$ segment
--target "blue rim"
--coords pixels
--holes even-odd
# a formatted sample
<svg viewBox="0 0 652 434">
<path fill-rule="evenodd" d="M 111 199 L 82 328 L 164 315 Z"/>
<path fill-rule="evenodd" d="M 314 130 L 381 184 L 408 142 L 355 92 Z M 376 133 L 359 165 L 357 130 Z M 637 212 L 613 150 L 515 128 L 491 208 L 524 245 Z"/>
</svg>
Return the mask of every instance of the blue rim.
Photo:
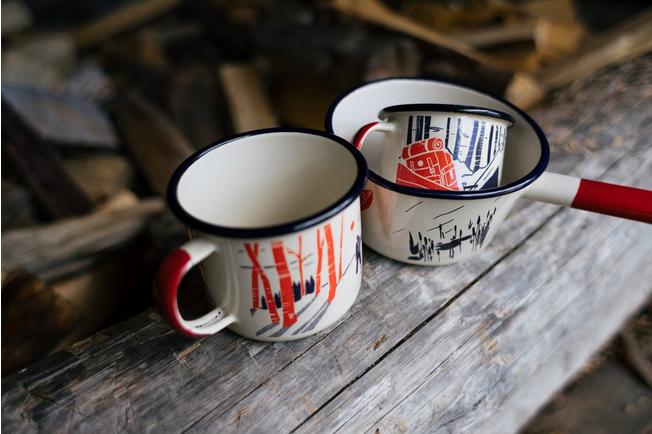
<svg viewBox="0 0 652 434">
<path fill-rule="evenodd" d="M 471 114 L 490 117 L 504 120 L 509 122 L 511 127 L 514 123 L 513 117 L 506 113 L 500 111 L 484 108 L 463 105 L 447 104 L 403 104 L 387 107 L 381 110 L 381 113 L 417 112 L 425 111 L 436 112 L 445 112 Z"/>
<path fill-rule="evenodd" d="M 337 136 L 316 130 L 300 128 L 271 128 L 255 130 L 231 136 L 200 149 L 185 160 L 174 172 L 168 184 L 167 191 L 167 201 L 174 215 L 187 225 L 192 228 L 202 232 L 232 238 L 259 238 L 289 234 L 304 230 L 316 225 L 338 214 L 357 199 L 361 192 L 365 183 L 368 172 L 366 161 L 360 152 L 345 140 Z M 240 228 L 217 225 L 203 221 L 193 216 L 182 207 L 177 196 L 177 190 L 180 179 L 190 166 L 205 155 L 218 148 L 243 138 L 272 133 L 287 133 L 287 132 L 320 136 L 331 140 L 339 144 L 348 150 L 354 158 L 357 166 L 358 172 L 350 189 L 339 199 L 324 209 L 318 212 L 297 220 L 277 225 L 253 228 Z"/>
<path fill-rule="evenodd" d="M 382 82 L 399 80 L 416 81 L 424 81 L 449 85 L 464 89 L 489 97 L 506 105 L 522 116 L 534 130 L 539 140 L 541 154 L 538 162 L 534 168 L 523 177 L 509 184 L 491 189 L 468 191 L 452 191 L 420 189 L 398 185 L 380 176 L 370 169 L 368 171 L 369 180 L 389 190 L 411 196 L 429 198 L 462 200 L 488 198 L 500 196 L 520 190 L 533 183 L 545 170 L 549 161 L 549 144 L 543 131 L 533 119 L 517 107 L 502 98 L 485 93 L 466 86 L 440 80 L 434 80 L 425 78 L 405 77 L 396 77 L 371 81 L 350 89 L 342 94 L 335 100 L 331 104 L 326 115 L 325 124 L 326 129 L 329 133 L 334 134 L 332 119 L 335 109 L 344 98 L 353 92 L 363 87 Z"/>
</svg>

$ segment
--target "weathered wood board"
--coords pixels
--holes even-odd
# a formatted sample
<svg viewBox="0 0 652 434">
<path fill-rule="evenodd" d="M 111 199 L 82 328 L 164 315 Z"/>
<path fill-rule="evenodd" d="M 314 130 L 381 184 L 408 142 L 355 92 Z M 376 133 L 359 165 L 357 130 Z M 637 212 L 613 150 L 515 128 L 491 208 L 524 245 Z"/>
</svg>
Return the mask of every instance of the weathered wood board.
<svg viewBox="0 0 652 434">
<path fill-rule="evenodd" d="M 492 243 L 474 260 L 446 267 L 430 268 L 403 265 L 366 250 L 362 290 L 355 305 L 336 326 L 308 339 L 289 343 L 258 343 L 226 332 L 194 342 L 172 331 L 150 310 L 4 379 L 2 386 L 3 428 L 9 432 L 127 431 L 132 432 L 423 432 L 514 432 L 617 330 L 621 322 L 652 294 L 652 269 L 648 266 L 652 247 L 652 226 L 583 212 L 523 201 L 515 208 Z M 551 170 L 651 188 L 652 150 L 649 146 L 652 112 L 651 56 L 602 72 L 559 93 L 536 114 L 554 145 Z"/>
</svg>

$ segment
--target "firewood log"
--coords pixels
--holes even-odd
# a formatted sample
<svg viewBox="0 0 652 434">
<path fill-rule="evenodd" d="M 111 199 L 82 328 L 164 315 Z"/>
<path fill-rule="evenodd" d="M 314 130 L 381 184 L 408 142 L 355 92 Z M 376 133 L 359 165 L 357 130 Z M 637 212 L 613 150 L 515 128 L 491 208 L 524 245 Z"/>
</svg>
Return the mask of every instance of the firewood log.
<svg viewBox="0 0 652 434">
<path fill-rule="evenodd" d="M 153 191 L 160 195 L 165 196 L 167 184 L 173 172 L 184 159 L 191 155 L 194 149 L 178 128 L 157 108 L 141 96 L 135 93 L 130 93 L 120 100 L 115 106 L 113 110 L 118 126 L 122 133 L 125 140 L 124 144 L 135 160 Z"/>
<path fill-rule="evenodd" d="M 220 76 L 230 111 L 234 132 L 241 132 L 255 129 L 273 127 L 278 125 L 278 121 L 270 104 L 261 79 L 256 71 L 252 66 L 245 64 L 225 64 L 220 67 Z"/>
<path fill-rule="evenodd" d="M 164 208 L 163 201 L 157 197 L 143 200 L 134 205 L 106 210 L 100 210 L 86 216 L 64 219 L 45 225 L 7 231 L 2 236 L 2 270 L 22 268 L 31 273 L 37 274 L 42 273 L 50 278 L 73 271 L 88 264 L 90 259 L 95 259 L 101 254 L 123 245 L 142 231 L 151 217 L 162 212 Z"/>
</svg>

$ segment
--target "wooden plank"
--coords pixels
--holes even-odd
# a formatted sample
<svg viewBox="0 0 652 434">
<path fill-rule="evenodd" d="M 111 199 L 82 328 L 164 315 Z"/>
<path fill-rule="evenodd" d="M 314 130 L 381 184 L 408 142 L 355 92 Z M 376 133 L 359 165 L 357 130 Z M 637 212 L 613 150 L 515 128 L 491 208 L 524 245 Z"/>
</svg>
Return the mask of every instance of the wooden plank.
<svg viewBox="0 0 652 434">
<path fill-rule="evenodd" d="M 516 209 L 486 251 L 470 262 L 436 269 L 403 265 L 366 251 L 363 288 L 356 304 L 337 326 L 318 335 L 297 342 L 268 344 L 246 340 L 227 332 L 197 341 L 191 341 L 175 333 L 150 312 L 137 316 L 63 353 L 56 354 L 3 381 L 3 422 L 7 430 L 32 429 L 45 431 L 59 429 L 92 431 L 112 429 L 142 431 L 154 428 L 164 431 L 199 430 L 227 431 L 266 430 L 289 431 L 344 394 L 343 389 L 357 378 L 362 379 L 394 354 L 436 318 L 456 305 L 458 297 L 499 266 L 504 257 L 528 260 L 522 249 L 541 248 L 527 239 L 558 212 L 558 208 L 541 204 L 528 204 Z M 604 72 L 604 80 L 593 80 L 598 86 L 587 96 L 577 89 L 571 94 L 582 96 L 566 105 L 619 98 L 627 103 L 608 108 L 601 116 L 594 116 L 596 123 L 605 124 L 611 115 L 623 125 L 603 132 L 600 146 L 594 148 L 590 156 L 581 148 L 558 159 L 553 168 L 592 177 L 598 177 L 616 161 L 631 151 L 641 137 L 638 128 L 650 114 L 635 107 L 644 94 L 636 86 L 623 90 L 613 84 L 620 79 L 621 70 Z M 578 239 L 559 228 L 546 226 L 553 236 L 558 233 L 560 249 L 573 247 Z M 565 109 L 558 101 L 551 101 L 551 110 Z M 572 215 L 589 216 L 578 211 L 564 211 Z M 609 217 L 593 216 L 610 223 Z M 607 239 L 600 235 L 594 245 Z M 619 146 L 609 146 L 617 137 Z M 583 257 L 584 265 L 594 259 Z"/>
<path fill-rule="evenodd" d="M 341 428 L 348 432 L 427 431 L 513 433 L 566 381 L 579 370 L 593 352 L 617 332 L 622 322 L 652 294 L 652 270 L 640 270 L 652 251 L 652 227 L 564 209 L 550 219 L 532 237 L 459 297 L 447 310 L 425 325 L 404 343 L 312 417 L 298 432 L 309 432 L 319 426 L 319 432 L 331 432 Z M 635 183 L 652 188 L 647 175 L 652 168 L 652 152 L 644 141 L 640 140 L 635 151 L 620 161 L 607 180 Z M 539 370 L 555 375 L 538 375 Z"/>
</svg>

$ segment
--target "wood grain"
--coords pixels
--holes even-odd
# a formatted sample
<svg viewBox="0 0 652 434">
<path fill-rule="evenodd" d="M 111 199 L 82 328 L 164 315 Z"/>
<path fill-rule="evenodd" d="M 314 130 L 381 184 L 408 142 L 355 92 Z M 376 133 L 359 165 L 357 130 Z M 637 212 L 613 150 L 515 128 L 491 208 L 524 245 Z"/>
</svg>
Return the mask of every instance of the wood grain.
<svg viewBox="0 0 652 434">
<path fill-rule="evenodd" d="M 2 106 L 2 136 L 4 143 L 3 150 L 24 183 L 29 188 L 43 210 L 52 218 L 62 218 L 86 213 L 90 211 L 93 205 L 91 201 L 63 168 L 59 155 L 48 143 L 36 136 L 10 106 L 3 101 Z"/>
<path fill-rule="evenodd" d="M 501 69 L 502 65 L 490 56 L 476 49 L 471 45 L 456 38 L 440 32 L 393 11 L 377 0 L 333 0 L 332 6 L 340 11 L 393 30 L 404 33 L 433 44 L 439 45 L 493 69 Z"/>
<path fill-rule="evenodd" d="M 161 196 L 165 196 L 168 182 L 173 172 L 195 150 L 176 125 L 163 113 L 150 102 L 143 97 L 136 93 L 130 93 L 118 102 L 113 109 L 116 121 L 125 139 L 125 145 L 144 174 L 152 190 Z"/>
<path fill-rule="evenodd" d="M 336 326 L 310 338 L 290 343 L 258 343 L 226 332 L 194 342 L 171 331 L 153 311 L 144 313 L 4 379 L 2 395 L 4 429 L 11 431 L 153 431 L 286 432 L 296 429 L 301 432 L 358 431 L 430 430 L 431 422 L 446 432 L 472 432 L 496 427 L 510 433 L 577 368 L 588 353 L 595 351 L 641 299 L 652 292 L 650 270 L 646 270 L 652 237 L 650 227 L 613 218 L 523 201 L 511 214 L 492 243 L 472 261 L 435 269 L 397 264 L 366 249 L 362 291 L 355 305 Z M 650 132 L 650 93 L 631 83 L 633 74 L 644 83 L 652 58 L 637 60 L 638 66 L 608 69 L 582 85 L 562 92 L 546 103 L 537 116 L 548 121 L 545 110 L 575 113 L 576 128 L 569 137 L 552 123 L 542 125 L 557 145 L 595 129 L 599 140 L 590 147 L 558 147 L 551 169 L 582 176 L 634 182 L 645 188 L 652 161 L 646 142 Z M 495 414 L 506 414 L 505 422 L 485 428 Z M 590 117 L 579 116 L 580 107 L 596 107 Z M 419 409 L 420 413 L 406 421 L 399 413 Z M 599 106 L 603 100 L 615 101 L 608 106 Z M 587 268 L 596 274 L 584 278 Z M 577 356 L 568 356 L 577 345 Z M 612 313 L 599 316 L 607 307 Z M 540 372 L 551 378 L 541 381 Z M 569 358 L 569 365 L 557 362 Z M 523 397 L 529 388 L 533 396 Z"/>
<path fill-rule="evenodd" d="M 255 68 L 249 64 L 227 63 L 220 67 L 219 73 L 226 99 L 229 107 L 234 132 L 238 133 L 255 129 L 274 127 L 278 126 L 278 121 L 273 111 L 261 78 Z"/>
<path fill-rule="evenodd" d="M 560 61 L 542 69 L 533 75 L 515 74 L 505 93 L 505 97 L 517 106 L 527 109 L 537 104 L 547 92 L 578 79 L 607 66 L 620 63 L 652 51 L 652 8 L 649 9 L 622 23 L 601 35 L 580 45 L 580 49 L 571 53 Z"/>
<path fill-rule="evenodd" d="M 85 216 L 60 220 L 50 224 L 6 231 L 2 237 L 2 270 L 22 268 L 31 273 L 40 274 L 62 266 L 69 273 L 68 263 L 78 261 L 85 265 L 84 260 L 118 247 L 131 239 L 145 228 L 148 220 L 153 216 L 164 211 L 164 203 L 158 198 L 144 200 L 134 205 L 106 211 L 99 211 Z"/>
</svg>

